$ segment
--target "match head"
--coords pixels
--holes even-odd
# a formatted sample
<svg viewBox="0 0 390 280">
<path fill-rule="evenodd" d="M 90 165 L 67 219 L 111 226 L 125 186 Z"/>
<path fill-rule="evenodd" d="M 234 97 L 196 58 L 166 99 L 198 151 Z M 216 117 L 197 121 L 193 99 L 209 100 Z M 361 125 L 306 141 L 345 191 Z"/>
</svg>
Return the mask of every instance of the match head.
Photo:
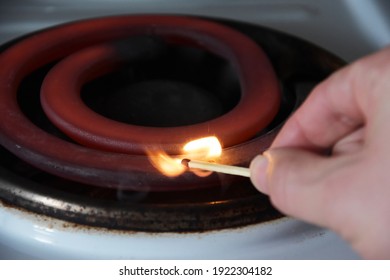
<svg viewBox="0 0 390 280">
<path fill-rule="evenodd" d="M 188 169 L 189 167 L 188 163 L 191 161 L 188 159 L 183 159 L 181 162 L 181 164 L 187 167 Z"/>
</svg>

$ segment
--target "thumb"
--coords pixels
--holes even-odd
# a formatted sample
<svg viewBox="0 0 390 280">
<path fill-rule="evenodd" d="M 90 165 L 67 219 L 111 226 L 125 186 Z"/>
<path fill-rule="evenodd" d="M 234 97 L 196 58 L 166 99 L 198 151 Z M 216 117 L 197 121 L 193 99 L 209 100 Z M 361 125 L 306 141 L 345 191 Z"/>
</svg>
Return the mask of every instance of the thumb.
<svg viewBox="0 0 390 280">
<path fill-rule="evenodd" d="M 251 179 L 256 188 L 260 191 L 269 195 L 271 201 L 276 208 L 288 215 L 292 216 L 323 226 L 327 226 L 327 208 L 332 207 L 329 194 L 330 190 L 326 188 L 330 173 L 337 167 L 338 163 L 327 157 L 316 154 L 308 151 L 290 148 L 276 148 L 266 152 L 261 156 L 256 157 L 251 163 L 250 167 L 251 175 Z"/>
</svg>

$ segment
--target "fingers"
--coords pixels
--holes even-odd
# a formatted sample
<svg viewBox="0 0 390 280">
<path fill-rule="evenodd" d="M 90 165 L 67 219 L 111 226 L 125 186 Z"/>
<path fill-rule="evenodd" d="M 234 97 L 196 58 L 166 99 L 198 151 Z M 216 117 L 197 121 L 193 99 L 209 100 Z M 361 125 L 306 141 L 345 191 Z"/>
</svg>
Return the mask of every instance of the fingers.
<svg viewBox="0 0 390 280">
<path fill-rule="evenodd" d="M 273 143 L 272 147 L 279 147 L 287 145 L 291 147 L 305 147 L 306 149 L 319 150 L 330 146 L 344 136 L 363 124 L 365 120 L 364 114 L 360 111 L 360 107 L 356 103 L 355 98 L 346 85 L 350 83 L 348 75 L 350 69 L 344 69 L 316 87 L 304 103 L 287 122 Z"/>
<path fill-rule="evenodd" d="M 338 156 L 346 154 L 351 154 L 360 152 L 364 146 L 365 139 L 364 138 L 365 134 L 365 130 L 364 127 L 363 127 L 354 131 L 348 135 L 338 141 L 333 147 L 332 152 L 332 156 Z"/>
<path fill-rule="evenodd" d="M 390 64 L 390 47 L 382 51 L 358 61 L 337 72 L 316 87 L 304 103 L 287 122 L 273 143 L 272 147 L 281 147 L 285 146 L 294 147 L 301 147 L 312 150 L 320 150 L 331 146 L 346 135 L 350 134 L 354 130 L 371 122 L 370 118 L 376 115 L 379 110 L 388 103 L 385 100 L 387 93 L 382 90 L 389 86 Z"/>
<path fill-rule="evenodd" d="M 388 199 L 390 195 L 390 188 L 388 188 L 388 168 L 390 164 L 389 151 L 384 157 L 383 152 L 374 156 L 371 151 L 355 153 L 350 153 L 361 139 L 357 137 L 360 132 L 354 135 L 340 146 L 340 155 L 329 157 L 324 157 L 311 152 L 294 148 L 276 148 L 254 159 L 250 167 L 252 181 L 258 189 L 268 194 L 274 206 L 287 215 L 295 217 L 317 225 L 329 228 L 341 235 L 360 255 L 366 258 L 389 258 L 390 242 L 388 236 L 390 225 L 388 215 L 390 208 Z M 358 139 L 356 143 L 353 139 Z"/>
<path fill-rule="evenodd" d="M 274 206 L 284 213 L 322 226 L 333 227 L 335 211 L 334 209 L 338 207 L 338 203 L 334 194 L 340 192 L 334 188 L 344 185 L 343 180 L 347 181 L 349 176 L 347 173 L 345 179 L 334 170 L 340 170 L 341 166 L 350 164 L 345 159 L 337 160 L 331 160 L 327 157 L 321 156 L 304 150 L 281 148 L 268 151 L 262 156 L 255 158 L 252 162 L 250 167 L 251 173 L 251 179 L 254 185 L 261 191 L 269 195 Z"/>
</svg>

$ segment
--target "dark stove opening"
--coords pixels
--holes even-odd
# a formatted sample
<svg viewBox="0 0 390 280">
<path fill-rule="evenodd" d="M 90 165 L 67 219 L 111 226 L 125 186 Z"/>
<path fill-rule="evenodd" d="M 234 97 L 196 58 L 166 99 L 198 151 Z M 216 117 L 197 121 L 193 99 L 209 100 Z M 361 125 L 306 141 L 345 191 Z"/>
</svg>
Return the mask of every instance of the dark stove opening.
<svg viewBox="0 0 390 280">
<path fill-rule="evenodd" d="M 189 125 L 208 121 L 224 114 L 231 110 L 238 102 L 240 98 L 240 85 L 235 71 L 228 61 L 209 52 L 191 47 L 168 45 L 157 57 L 129 63 L 125 68 L 87 83 L 82 89 L 82 98 L 86 105 L 99 114 L 117 121 L 135 125 L 155 127 L 168 127 Z"/>
</svg>

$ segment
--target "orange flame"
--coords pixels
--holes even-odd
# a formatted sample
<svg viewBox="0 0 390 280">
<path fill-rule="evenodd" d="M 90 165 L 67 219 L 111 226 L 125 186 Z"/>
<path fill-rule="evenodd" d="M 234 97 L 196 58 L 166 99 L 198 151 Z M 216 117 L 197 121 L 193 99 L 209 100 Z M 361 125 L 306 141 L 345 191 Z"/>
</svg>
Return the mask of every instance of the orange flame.
<svg viewBox="0 0 390 280">
<path fill-rule="evenodd" d="M 169 177 L 175 177 L 180 175 L 188 169 L 183 165 L 181 164 L 181 160 L 185 158 L 200 160 L 214 160 L 219 157 L 222 153 L 222 147 L 218 139 L 214 136 L 210 136 L 194 140 L 187 143 L 183 146 L 182 150 L 182 154 L 174 157 L 169 156 L 165 152 L 161 151 L 154 152 L 148 151 L 149 158 L 151 162 L 154 166 L 157 169 L 163 174 Z M 209 176 L 212 172 L 207 172 L 198 170 L 200 171 L 194 171 L 194 173 L 201 177 Z"/>
</svg>

